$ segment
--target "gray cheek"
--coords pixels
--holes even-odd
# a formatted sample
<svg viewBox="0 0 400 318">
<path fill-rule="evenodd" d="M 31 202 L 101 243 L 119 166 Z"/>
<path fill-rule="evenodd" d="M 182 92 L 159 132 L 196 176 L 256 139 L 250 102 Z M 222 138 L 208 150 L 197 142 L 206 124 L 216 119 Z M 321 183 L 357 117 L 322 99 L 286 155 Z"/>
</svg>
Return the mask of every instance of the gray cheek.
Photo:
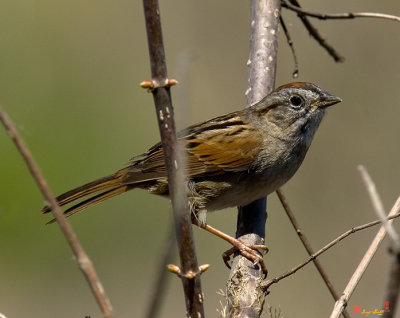
<svg viewBox="0 0 400 318">
<path fill-rule="evenodd" d="M 303 116 L 299 118 L 292 124 L 292 131 L 296 133 L 296 134 L 299 132 L 303 133 L 303 131 L 307 129 L 307 123 L 309 120 L 307 117 Z"/>
<path fill-rule="evenodd" d="M 309 147 L 311 143 L 315 133 L 317 130 L 319 126 L 326 111 L 327 110 L 323 109 L 317 108 L 314 112 L 309 114 L 308 122 L 307 123 L 304 127 L 305 128 L 303 132 L 305 135 L 305 140 L 307 147 Z"/>
</svg>

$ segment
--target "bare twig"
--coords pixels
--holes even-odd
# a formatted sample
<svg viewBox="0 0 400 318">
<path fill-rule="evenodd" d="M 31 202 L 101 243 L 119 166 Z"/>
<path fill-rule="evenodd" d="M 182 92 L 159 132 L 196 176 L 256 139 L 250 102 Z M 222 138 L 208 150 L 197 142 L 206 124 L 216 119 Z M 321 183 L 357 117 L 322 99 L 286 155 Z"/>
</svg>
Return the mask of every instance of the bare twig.
<svg viewBox="0 0 400 318">
<path fill-rule="evenodd" d="M 302 229 L 301 229 L 299 224 L 290 206 L 286 197 L 281 189 L 278 189 L 276 192 L 281 203 L 295 230 L 308 253 L 311 257 L 315 253 L 311 246 L 311 245 Z M 335 301 L 339 299 L 339 295 L 332 284 L 327 275 L 319 260 L 315 258 L 312 260 L 317 269 L 329 290 Z M 351 317 L 350 316 L 347 310 L 343 311 L 343 316 L 347 318 Z"/>
<path fill-rule="evenodd" d="M 180 259 L 182 268 L 177 270 L 182 281 L 186 300 L 187 316 L 194 317 L 204 316 L 203 299 L 200 280 L 200 270 L 197 263 L 191 223 L 191 217 L 187 200 L 184 178 L 182 170 L 183 165 L 177 144 L 176 132 L 169 86 L 177 81 L 168 80 L 161 26 L 159 5 L 157 0 L 143 0 L 150 59 L 152 79 L 153 86 L 152 90 L 157 116 L 163 149 L 169 185 L 169 192 L 172 203 L 174 219 Z"/>
<path fill-rule="evenodd" d="M 306 15 L 300 12 L 297 12 L 298 16 L 306 28 L 309 32 L 310 35 L 322 46 L 335 61 L 336 62 L 343 62 L 345 58 L 338 53 L 337 53 L 335 49 L 329 44 L 326 41 L 319 33 L 319 32 L 311 23 L 306 16 Z M 301 9 L 300 6 L 299 2 L 296 0 L 289 0 L 294 6 Z M 288 8 L 289 8 L 290 4 L 283 0 L 282 2 L 282 6 Z"/>
<path fill-rule="evenodd" d="M 297 56 L 294 47 L 294 45 L 289 32 L 283 19 L 281 15 L 280 17 L 280 22 L 286 38 L 288 44 L 291 50 L 294 61 L 294 70 L 292 73 L 293 78 L 298 78 L 299 74 L 299 70 Z"/>
<path fill-rule="evenodd" d="M 166 239 L 163 242 L 161 250 L 159 254 L 159 267 L 155 275 L 155 278 L 153 283 L 152 294 L 149 302 L 147 307 L 146 318 L 152 318 L 156 317 L 162 304 L 162 300 L 165 295 L 165 289 L 167 282 L 167 276 L 168 272 L 166 269 L 167 264 L 171 263 L 175 257 L 174 249 L 175 245 L 175 238 L 174 240 L 175 233 L 174 224 L 171 223 Z"/>
<path fill-rule="evenodd" d="M 386 230 L 384 226 L 381 227 L 365 254 L 356 270 L 351 278 L 342 295 L 335 305 L 330 318 L 335 318 L 339 317 L 360 280 L 371 260 L 375 254 L 386 233 Z M 388 215 L 388 216 L 392 216 L 398 213 L 400 209 L 400 195 Z M 391 220 L 387 222 L 389 223 L 394 222 Z"/>
<path fill-rule="evenodd" d="M 247 95 L 247 107 L 260 100 L 274 88 L 275 81 L 277 54 L 277 40 L 280 12 L 280 0 L 251 0 L 250 56 L 248 62 L 249 71 Z M 229 279 L 227 285 L 227 292 L 229 317 L 260 317 L 262 310 L 265 296 L 260 284 L 263 274 L 260 267 L 238 254 L 233 261 Z M 259 245 L 264 243 L 266 217 L 266 197 L 239 208 L 236 237 L 248 245 Z"/>
<path fill-rule="evenodd" d="M 323 20 L 334 19 L 342 19 L 367 18 L 374 18 L 390 20 L 400 22 L 400 17 L 392 15 L 380 13 L 372 12 L 358 12 L 350 13 L 352 12 L 344 13 L 321 13 L 308 11 L 303 9 L 296 5 L 292 5 L 284 0 L 282 0 L 282 6 L 287 8 L 298 13 Z"/>
<path fill-rule="evenodd" d="M 358 168 L 365 184 L 373 205 L 377 214 L 377 216 L 381 219 L 389 237 L 392 239 L 392 243 L 395 249 L 396 250 L 400 249 L 400 240 L 399 236 L 396 232 L 391 223 L 386 222 L 386 214 L 384 209 L 383 204 L 377 191 L 374 183 L 365 167 L 359 164 Z"/>
<path fill-rule="evenodd" d="M 352 234 L 365 229 L 382 223 L 382 220 L 377 220 L 352 228 L 344 233 L 316 252 L 312 255 L 305 262 L 301 263 L 285 273 L 272 279 L 268 280 L 263 283 L 263 288 L 268 289 L 272 285 L 289 276 L 290 276 L 305 266 L 317 257 L 341 241 L 345 238 Z M 386 218 L 387 220 L 391 220 L 400 216 L 400 212 L 395 212 L 396 213 Z M 400 209 L 400 196 L 395 205 L 392 209 L 392 212 L 397 206 L 397 211 Z"/>
<path fill-rule="evenodd" d="M 0 105 L 0 120 L 22 156 L 27 165 L 30 172 L 47 202 L 47 205 L 52 207 L 52 212 L 60 228 L 71 248 L 79 265 L 80 268 L 84 275 L 101 310 L 105 316 L 110 318 L 114 317 L 111 304 L 98 277 L 93 264 L 81 245 L 75 233 L 60 208 L 57 202 L 33 157 L 29 150 L 19 135 L 11 121 Z"/>
<path fill-rule="evenodd" d="M 387 221 L 383 205 L 374 183 L 369 174 L 364 166 L 360 165 L 358 168 L 360 172 L 367 189 L 373 205 L 378 216 L 382 221 L 382 223 L 386 230 L 389 237 L 391 238 L 392 242 L 390 250 L 392 258 L 392 262 L 389 274 L 389 278 L 384 298 L 384 302 L 386 302 L 390 310 L 385 310 L 383 317 L 389 318 L 394 317 L 399 293 L 400 291 L 400 240 L 399 236 L 392 225 Z"/>
</svg>

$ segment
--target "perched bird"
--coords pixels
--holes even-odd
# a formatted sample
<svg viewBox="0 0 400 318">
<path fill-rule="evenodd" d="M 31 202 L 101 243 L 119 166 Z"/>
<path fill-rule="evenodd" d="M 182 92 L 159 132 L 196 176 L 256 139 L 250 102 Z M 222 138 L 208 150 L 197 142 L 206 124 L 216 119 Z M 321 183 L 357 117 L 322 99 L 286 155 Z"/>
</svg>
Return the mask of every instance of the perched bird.
<svg viewBox="0 0 400 318">
<path fill-rule="evenodd" d="M 301 82 L 297 82 L 281 86 L 250 107 L 190 126 L 178 133 L 178 142 L 185 151 L 186 156 L 185 173 L 187 177 L 186 187 L 190 208 L 202 225 L 206 222 L 206 212 L 247 204 L 265 196 L 279 188 L 291 178 L 300 166 L 309 148 L 315 133 L 326 111 L 327 107 L 339 103 L 341 99 L 326 92 L 314 84 Z M 57 197 L 58 202 L 62 206 L 80 199 L 85 199 L 66 210 L 65 214 L 69 216 L 100 202 L 136 188 L 147 189 L 150 193 L 168 197 L 169 193 L 167 176 L 164 161 L 162 144 L 158 143 L 143 154 L 132 158 L 124 168 L 114 173 L 71 190 Z M 52 210 L 49 206 L 42 208 L 43 214 Z"/>
</svg>

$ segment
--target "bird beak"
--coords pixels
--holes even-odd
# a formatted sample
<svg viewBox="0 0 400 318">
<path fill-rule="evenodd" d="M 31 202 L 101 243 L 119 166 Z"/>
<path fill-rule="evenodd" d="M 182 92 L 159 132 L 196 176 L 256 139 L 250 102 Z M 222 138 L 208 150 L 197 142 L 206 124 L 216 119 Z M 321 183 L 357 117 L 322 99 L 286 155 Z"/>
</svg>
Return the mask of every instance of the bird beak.
<svg viewBox="0 0 400 318">
<path fill-rule="evenodd" d="M 342 99 L 336 96 L 330 94 L 324 91 L 316 105 L 317 107 L 323 108 L 331 106 L 338 103 L 342 101 Z"/>
</svg>

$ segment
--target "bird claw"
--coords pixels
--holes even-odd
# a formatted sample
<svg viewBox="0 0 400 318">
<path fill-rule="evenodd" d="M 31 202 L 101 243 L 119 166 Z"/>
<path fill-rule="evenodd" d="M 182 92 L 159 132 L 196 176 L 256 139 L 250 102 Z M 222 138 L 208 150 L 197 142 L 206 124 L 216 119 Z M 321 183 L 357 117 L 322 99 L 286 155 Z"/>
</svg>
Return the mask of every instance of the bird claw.
<svg viewBox="0 0 400 318">
<path fill-rule="evenodd" d="M 232 243 L 234 246 L 228 250 L 223 253 L 222 256 L 224 262 L 229 269 L 231 266 L 229 263 L 232 254 L 238 251 L 241 255 L 245 257 L 249 260 L 253 262 L 253 266 L 259 265 L 266 277 L 268 273 L 267 268 L 262 257 L 258 251 L 256 251 L 260 249 L 268 252 L 267 246 L 263 245 L 248 245 L 238 240 L 236 242 Z"/>
</svg>

